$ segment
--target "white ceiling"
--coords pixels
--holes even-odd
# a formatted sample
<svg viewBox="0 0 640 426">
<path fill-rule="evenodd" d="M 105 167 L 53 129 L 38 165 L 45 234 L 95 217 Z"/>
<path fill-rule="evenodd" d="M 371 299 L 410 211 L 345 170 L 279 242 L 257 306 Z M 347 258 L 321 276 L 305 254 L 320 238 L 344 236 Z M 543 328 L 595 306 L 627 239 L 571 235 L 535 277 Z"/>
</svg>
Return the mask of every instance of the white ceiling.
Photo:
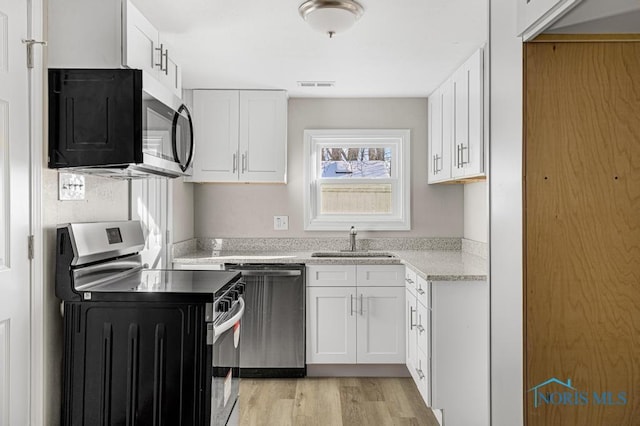
<svg viewBox="0 0 640 426">
<path fill-rule="evenodd" d="M 331 39 L 311 29 L 298 14 L 298 6 L 304 0 L 132 0 L 135 4 L 172 43 L 172 51 L 183 67 L 183 87 L 189 88 L 286 89 L 291 97 L 425 97 L 432 91 L 476 49 L 486 43 L 488 10 L 486 0 L 360 0 L 365 9 L 364 15 L 350 30 Z M 303 88 L 296 86 L 299 80 L 336 81 L 334 88 Z"/>
</svg>

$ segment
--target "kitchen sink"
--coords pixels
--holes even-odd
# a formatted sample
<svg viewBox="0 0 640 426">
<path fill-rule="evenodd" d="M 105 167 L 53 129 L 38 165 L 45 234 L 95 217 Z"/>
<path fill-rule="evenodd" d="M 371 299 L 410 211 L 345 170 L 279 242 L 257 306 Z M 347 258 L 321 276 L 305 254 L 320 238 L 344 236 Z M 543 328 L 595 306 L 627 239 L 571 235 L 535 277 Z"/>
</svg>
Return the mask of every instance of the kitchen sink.
<svg viewBox="0 0 640 426">
<path fill-rule="evenodd" d="M 395 254 L 387 252 L 365 251 L 333 251 L 329 252 L 313 252 L 310 257 L 326 257 L 349 258 L 353 258 L 355 257 L 360 258 L 381 257 L 388 258 L 392 258 L 397 257 Z"/>
</svg>

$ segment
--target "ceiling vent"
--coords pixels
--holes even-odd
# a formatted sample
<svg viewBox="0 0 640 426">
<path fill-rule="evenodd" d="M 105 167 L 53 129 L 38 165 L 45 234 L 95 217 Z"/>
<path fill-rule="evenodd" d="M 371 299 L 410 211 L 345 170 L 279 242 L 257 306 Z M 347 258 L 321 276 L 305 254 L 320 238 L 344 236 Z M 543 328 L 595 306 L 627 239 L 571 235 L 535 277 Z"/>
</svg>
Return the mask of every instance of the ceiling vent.
<svg viewBox="0 0 640 426">
<path fill-rule="evenodd" d="M 299 87 L 303 87 L 312 88 L 310 87 L 325 88 L 334 87 L 335 85 L 335 81 L 298 81 L 297 83 Z"/>
</svg>

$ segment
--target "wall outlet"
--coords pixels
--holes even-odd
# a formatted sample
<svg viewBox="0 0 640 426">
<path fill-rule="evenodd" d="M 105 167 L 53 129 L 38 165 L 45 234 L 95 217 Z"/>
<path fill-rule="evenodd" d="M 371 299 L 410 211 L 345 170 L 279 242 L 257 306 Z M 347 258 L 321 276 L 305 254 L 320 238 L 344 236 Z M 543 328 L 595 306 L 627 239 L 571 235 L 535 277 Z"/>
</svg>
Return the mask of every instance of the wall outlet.
<svg viewBox="0 0 640 426">
<path fill-rule="evenodd" d="M 59 173 L 59 200 L 64 201 L 74 200 L 75 201 L 85 199 L 85 177 L 82 175 L 67 173 Z"/>
<path fill-rule="evenodd" d="M 274 216 L 274 230 L 288 230 L 288 216 Z"/>
</svg>

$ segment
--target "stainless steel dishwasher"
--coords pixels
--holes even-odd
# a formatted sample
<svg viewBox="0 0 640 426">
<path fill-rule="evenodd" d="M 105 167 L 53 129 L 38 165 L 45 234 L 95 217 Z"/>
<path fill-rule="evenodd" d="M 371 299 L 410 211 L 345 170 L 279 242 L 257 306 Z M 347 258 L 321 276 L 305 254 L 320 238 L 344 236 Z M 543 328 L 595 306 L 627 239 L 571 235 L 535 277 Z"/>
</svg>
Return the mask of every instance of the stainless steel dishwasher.
<svg viewBox="0 0 640 426">
<path fill-rule="evenodd" d="M 246 306 L 240 333 L 242 348 L 240 355 L 240 377 L 306 377 L 305 346 L 305 266 L 298 264 L 225 264 L 225 270 L 241 272 L 245 283 L 244 301 Z"/>
</svg>

